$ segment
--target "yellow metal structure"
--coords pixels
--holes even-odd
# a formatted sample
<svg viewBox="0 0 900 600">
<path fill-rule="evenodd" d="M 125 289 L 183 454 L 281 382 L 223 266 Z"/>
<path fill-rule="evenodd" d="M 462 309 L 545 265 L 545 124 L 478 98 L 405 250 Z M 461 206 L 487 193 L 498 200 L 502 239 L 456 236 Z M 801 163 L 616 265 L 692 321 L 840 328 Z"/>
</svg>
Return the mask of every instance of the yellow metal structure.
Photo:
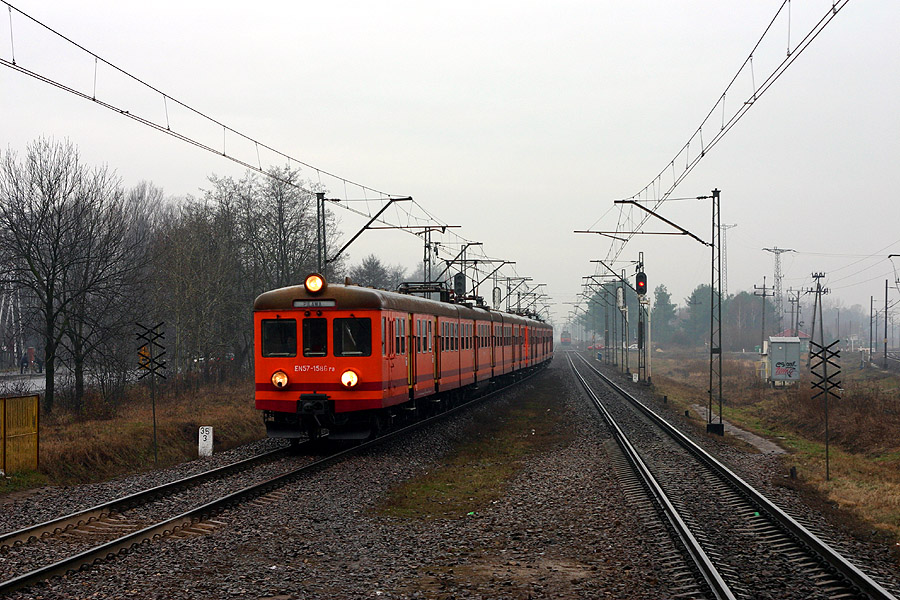
<svg viewBox="0 0 900 600">
<path fill-rule="evenodd" d="M 37 470 L 39 462 L 39 397 L 35 395 L 23 397 L 0 398 L 0 468 L 7 474 L 20 471 L 31 470 Z"/>
</svg>

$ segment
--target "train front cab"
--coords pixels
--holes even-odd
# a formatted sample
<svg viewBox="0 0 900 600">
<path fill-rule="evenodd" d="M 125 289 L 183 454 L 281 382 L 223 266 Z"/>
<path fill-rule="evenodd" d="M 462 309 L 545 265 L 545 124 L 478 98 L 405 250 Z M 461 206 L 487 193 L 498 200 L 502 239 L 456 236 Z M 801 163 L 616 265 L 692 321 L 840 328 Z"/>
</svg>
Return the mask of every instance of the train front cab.
<svg viewBox="0 0 900 600">
<path fill-rule="evenodd" d="M 405 342 L 398 349 L 385 335 L 390 312 L 382 310 L 381 299 L 374 290 L 336 286 L 313 295 L 302 285 L 263 293 L 254 304 L 256 408 L 263 411 L 268 435 L 274 437 L 300 438 L 322 427 L 330 429 L 347 423 L 354 413 L 391 406 L 409 399 Z M 399 312 L 399 322 L 406 323 L 406 315 Z"/>
</svg>

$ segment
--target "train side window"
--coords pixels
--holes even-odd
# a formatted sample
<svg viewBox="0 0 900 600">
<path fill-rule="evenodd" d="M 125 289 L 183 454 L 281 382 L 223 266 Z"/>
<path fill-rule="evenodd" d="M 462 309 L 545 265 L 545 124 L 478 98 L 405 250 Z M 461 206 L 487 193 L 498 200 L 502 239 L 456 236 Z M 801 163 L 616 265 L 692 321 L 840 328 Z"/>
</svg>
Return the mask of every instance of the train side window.
<svg viewBox="0 0 900 600">
<path fill-rule="evenodd" d="M 382 355 L 386 357 L 386 338 L 387 334 L 386 327 L 386 317 L 382 317 L 381 322 L 381 343 Z"/>
<path fill-rule="evenodd" d="M 416 352 L 421 354 L 422 350 L 422 320 L 417 318 L 416 323 Z"/>
<path fill-rule="evenodd" d="M 400 351 L 401 355 L 406 353 L 406 326 L 407 322 L 406 318 L 402 318 L 400 324 L 401 326 Z"/>
<path fill-rule="evenodd" d="M 323 318 L 305 318 L 302 323 L 303 345 L 303 355 L 306 357 L 318 357 L 327 355 L 327 319 Z"/>
<path fill-rule="evenodd" d="M 333 334 L 334 356 L 370 356 L 372 347 L 371 318 L 334 318 L 333 323 Z"/>
<path fill-rule="evenodd" d="M 394 341 L 395 355 L 401 354 L 401 341 L 400 319 L 394 319 Z"/>
<path fill-rule="evenodd" d="M 427 351 L 430 352 L 432 351 L 432 321 L 429 319 L 427 322 Z"/>
<path fill-rule="evenodd" d="M 261 321 L 261 352 L 263 357 L 294 357 L 297 353 L 297 321 L 293 319 L 267 319 Z"/>
</svg>

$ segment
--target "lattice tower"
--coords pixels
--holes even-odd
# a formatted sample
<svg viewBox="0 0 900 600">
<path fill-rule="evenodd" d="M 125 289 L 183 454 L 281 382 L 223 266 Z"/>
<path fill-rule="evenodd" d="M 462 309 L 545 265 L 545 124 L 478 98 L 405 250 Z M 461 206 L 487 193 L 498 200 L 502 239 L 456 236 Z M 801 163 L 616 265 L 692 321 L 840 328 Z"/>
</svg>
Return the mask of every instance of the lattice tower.
<svg viewBox="0 0 900 600">
<path fill-rule="evenodd" d="M 728 298 L 728 280 L 727 267 L 728 263 L 727 256 L 727 237 L 726 239 L 727 230 L 736 227 L 738 224 L 721 224 L 722 231 L 721 234 L 721 246 L 722 268 L 722 291 L 724 300 Z"/>
<path fill-rule="evenodd" d="M 763 248 L 764 251 L 770 252 L 775 255 L 775 269 L 774 278 L 775 276 L 774 288 L 775 292 L 776 316 L 778 320 L 778 329 L 779 333 L 784 330 L 783 323 L 784 310 L 783 305 L 782 273 L 781 262 L 781 254 L 788 252 L 796 252 L 792 249 L 781 249 L 777 247 L 771 248 Z"/>
</svg>

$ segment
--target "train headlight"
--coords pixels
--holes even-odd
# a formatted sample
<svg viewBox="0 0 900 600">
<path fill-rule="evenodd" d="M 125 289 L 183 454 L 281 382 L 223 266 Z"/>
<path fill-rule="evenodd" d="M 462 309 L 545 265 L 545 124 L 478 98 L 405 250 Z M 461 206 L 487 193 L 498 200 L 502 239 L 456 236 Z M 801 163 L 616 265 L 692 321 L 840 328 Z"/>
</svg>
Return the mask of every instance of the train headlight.
<svg viewBox="0 0 900 600">
<path fill-rule="evenodd" d="M 352 388 L 356 386 L 359 382 L 359 378 L 358 374 L 354 371 L 349 369 L 344 371 L 341 375 L 341 383 L 347 388 Z"/>
<path fill-rule="evenodd" d="M 316 294 L 322 291 L 325 285 L 324 277 L 316 273 L 314 273 L 307 276 L 304 285 L 308 293 L 312 294 Z"/>
<path fill-rule="evenodd" d="M 283 371 L 279 370 L 272 375 L 271 380 L 274 386 L 280 389 L 284 388 L 288 385 L 289 381 L 287 374 Z"/>
</svg>

